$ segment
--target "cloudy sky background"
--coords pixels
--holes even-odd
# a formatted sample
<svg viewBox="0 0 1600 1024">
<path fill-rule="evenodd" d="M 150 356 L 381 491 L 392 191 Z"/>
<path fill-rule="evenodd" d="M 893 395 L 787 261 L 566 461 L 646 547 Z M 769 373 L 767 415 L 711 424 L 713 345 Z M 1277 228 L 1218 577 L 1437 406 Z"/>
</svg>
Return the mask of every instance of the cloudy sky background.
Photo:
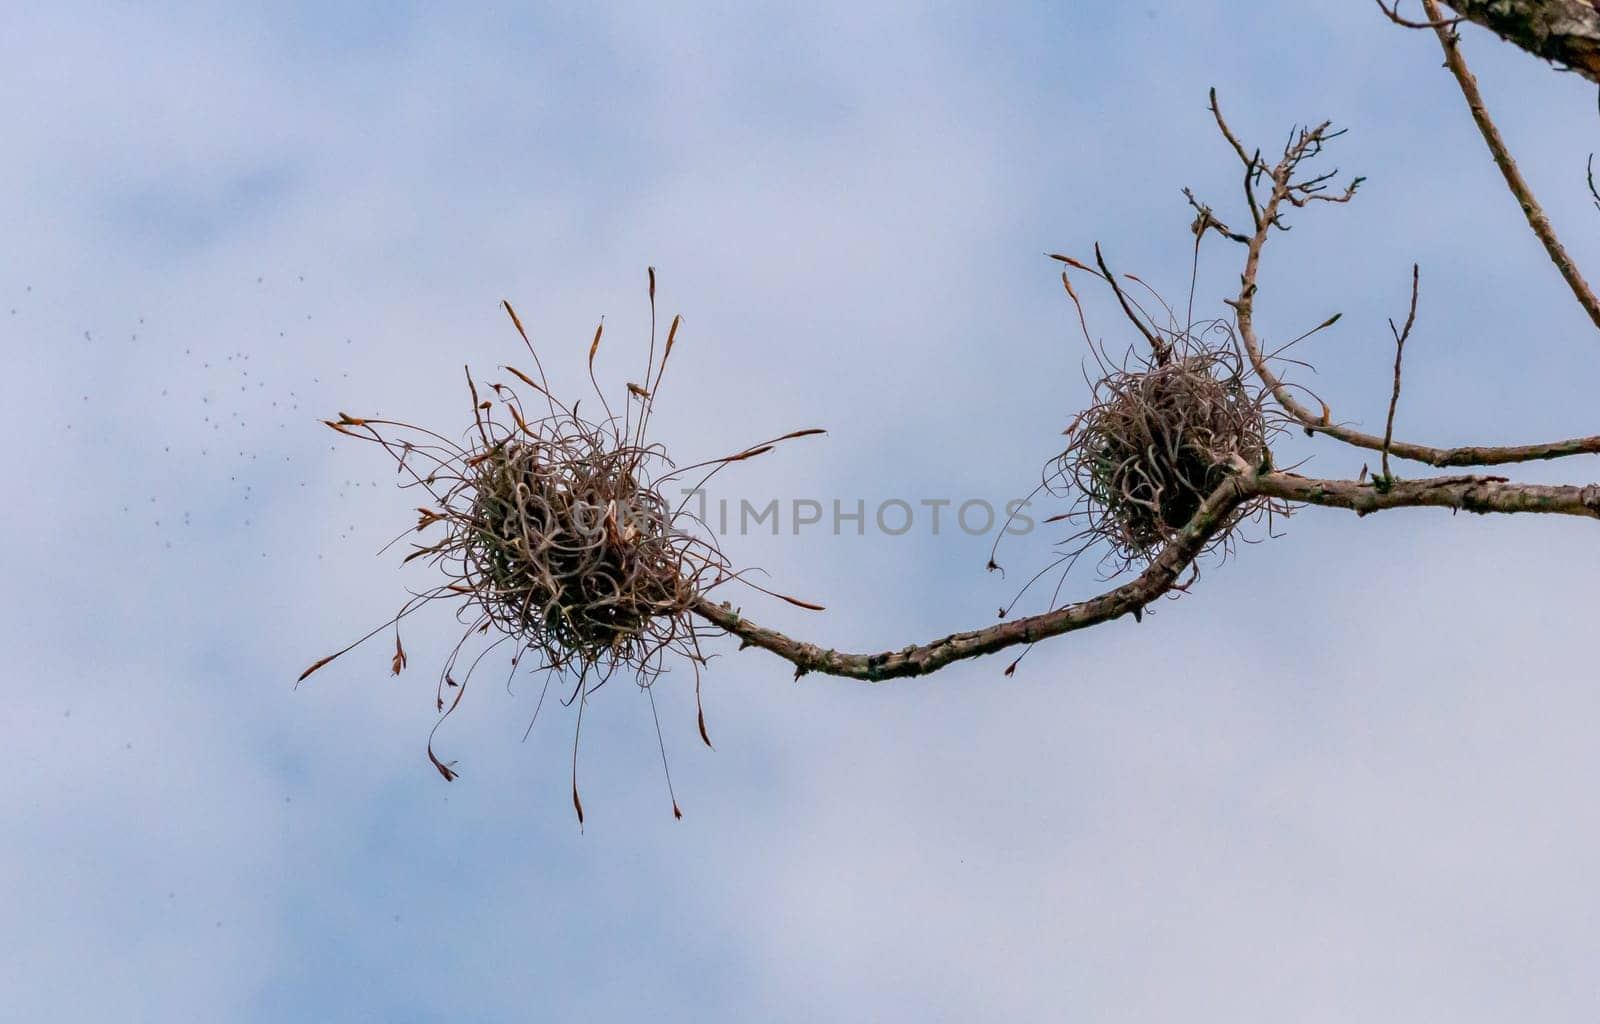
<svg viewBox="0 0 1600 1024">
<path fill-rule="evenodd" d="M 678 672 L 656 691 L 684 821 L 671 819 L 646 698 L 626 685 L 602 690 L 586 712 L 580 774 L 589 821 L 580 834 L 567 790 L 572 717 L 549 709 L 522 743 L 538 686 L 485 673 L 438 739 L 463 776 L 446 786 L 423 757 L 445 616 L 411 627 L 409 672 L 390 679 L 383 638 L 292 689 L 300 669 L 390 615 L 408 578 L 375 549 L 415 519 L 380 454 L 317 426 L 337 409 L 463 426 L 462 363 L 490 372 L 521 350 L 496 303 L 515 302 L 554 379 L 577 395 L 594 321 L 608 318 L 599 371 L 617 394 L 643 359 L 646 264 L 686 326 L 652 428 L 680 459 L 706 458 L 799 426 L 831 431 L 726 473 L 732 500 L 1006 499 L 1027 492 L 1083 398 L 1082 343 L 1046 251 L 1092 251 L 1182 297 L 1191 255 L 1184 184 L 1238 219 L 1236 166 L 1204 110 L 1214 84 L 1237 130 L 1271 148 L 1297 123 L 1327 117 L 1351 128 L 1329 162 L 1370 179 L 1354 205 L 1308 211 L 1270 250 L 1258 309 L 1266 336 L 1285 340 L 1339 310 L 1345 320 L 1303 348 L 1337 417 L 1381 429 L 1392 352 L 1383 319 L 1403 314 L 1411 260 L 1422 263 L 1423 299 L 1397 431 L 1420 442 L 1522 442 L 1591 432 L 1600 346 L 1505 194 L 1429 37 L 1397 30 L 1363 3 L 1185 5 L 809 5 L 803 14 L 758 8 L 365 6 L 36 5 L 7 13 L 0 63 L 8 159 L 0 163 L 0 416 L 10 440 L 5 522 L 7 781 L 0 798 L 0 993 L 25 1019 L 1297 1020 L 1591 1018 L 1596 999 L 1597 698 L 1591 620 L 1600 547 L 1586 522 L 1310 510 L 1155 614 L 1044 644 L 1007 680 L 1002 656 L 879 687 L 791 673 L 774 657 L 725 645 L 704 683 L 714 753 L 699 745 L 688 677 Z M 723 538 L 731 557 L 829 609 L 813 615 L 749 594 L 745 612 L 831 646 L 880 650 L 983 624 L 1051 550 L 1044 531 L 1007 543 L 1008 581 L 983 573 L 988 540 L 922 524 L 904 537 L 756 534 Z M 1592 88 L 1472 29 L 1467 50 L 1508 139 L 1581 264 L 1600 274 L 1583 161 L 1600 142 Z M 1203 255 L 1196 307 L 1220 316 L 1238 256 L 1214 243 Z M 1291 441 L 1321 475 L 1355 475 L 1359 454 Z M 1523 475 L 1590 482 L 1596 468 L 1576 462 Z M 1127 343 L 1110 307 L 1095 301 L 1096 333 Z"/>
</svg>

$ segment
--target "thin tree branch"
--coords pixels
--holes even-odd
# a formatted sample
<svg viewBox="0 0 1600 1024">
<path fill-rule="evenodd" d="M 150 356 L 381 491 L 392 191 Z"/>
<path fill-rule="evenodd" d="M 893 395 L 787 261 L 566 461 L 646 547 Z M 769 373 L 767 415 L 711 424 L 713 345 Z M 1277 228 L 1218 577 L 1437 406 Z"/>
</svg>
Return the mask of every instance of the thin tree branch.
<svg viewBox="0 0 1600 1024">
<path fill-rule="evenodd" d="M 1367 482 L 1305 478 L 1289 472 L 1258 475 L 1250 482 L 1254 492 L 1290 501 L 1347 509 L 1363 515 L 1382 510 L 1406 507 L 1439 507 L 1478 513 L 1537 513 L 1567 515 L 1600 519 L 1600 485 L 1544 485 L 1514 482 L 1501 477 L 1479 475 L 1384 481 L 1377 479 Z"/>
<path fill-rule="evenodd" d="M 1294 196 L 1295 174 L 1300 164 L 1320 150 L 1328 125 L 1305 130 L 1285 148 L 1284 155 L 1268 173 L 1272 186 L 1254 221 L 1259 225 L 1246 244 L 1246 257 L 1237 298 L 1225 301 L 1235 309 L 1239 338 L 1254 369 L 1280 406 L 1308 433 L 1320 433 L 1359 448 L 1381 452 L 1386 448 L 1392 455 L 1440 468 L 1502 465 L 1600 453 L 1600 434 L 1551 442 L 1511 446 L 1471 446 L 1437 447 L 1390 439 L 1386 447 L 1385 439 L 1333 422 L 1326 405 L 1320 415 L 1307 408 L 1271 369 L 1254 326 L 1253 309 L 1262 254 L 1273 230 L 1282 228 L 1281 207 Z M 1221 113 L 1213 89 L 1212 110 L 1221 131 L 1237 154 L 1245 150 Z M 1254 205 L 1254 193 L 1247 185 L 1246 192 Z M 1326 180 L 1325 175 L 1311 181 Z"/>
<path fill-rule="evenodd" d="M 1403 330 L 1396 329 L 1393 320 L 1388 321 L 1396 342 L 1396 352 L 1391 400 L 1388 411 L 1382 451 L 1382 476 L 1387 481 L 1392 479 L 1389 466 L 1389 452 L 1392 441 L 1394 420 L 1401 389 L 1401 379 L 1403 348 L 1415 322 L 1419 288 L 1419 266 L 1414 263 L 1410 305 L 1408 314 Z"/>
<path fill-rule="evenodd" d="M 1399 14 L 1399 0 L 1394 0 L 1393 5 L 1387 5 L 1381 0 L 1376 0 L 1378 6 L 1391 21 L 1404 27 L 1415 29 L 1429 29 L 1443 27 L 1452 27 L 1465 19 L 1461 16 L 1449 18 L 1425 21 L 1417 21 L 1406 18 Z"/>
<path fill-rule="evenodd" d="M 1029 644 L 1134 613 L 1168 592 L 1216 533 L 1230 523 L 1230 513 L 1252 494 L 1248 481 L 1242 476 L 1226 480 L 1202 505 L 1190 521 L 1137 578 L 1103 594 L 1038 615 L 1003 622 L 986 628 L 953 634 L 929 643 L 876 654 L 848 654 L 799 641 L 745 619 L 734 609 L 701 596 L 690 610 L 744 641 L 743 645 L 763 648 L 794 664 L 797 678 L 811 671 L 875 682 L 900 677 L 924 675 L 957 661 L 995 652 L 1019 644 Z"/>
<path fill-rule="evenodd" d="M 741 646 L 762 648 L 795 665 L 796 679 L 810 671 L 873 682 L 928 674 L 954 662 L 1084 629 L 1128 614 L 1140 614 L 1144 607 L 1175 588 L 1176 582 L 1214 534 L 1229 522 L 1229 513 L 1251 497 L 1261 495 L 1297 502 L 1352 510 L 1361 515 L 1399 507 L 1440 507 L 1474 512 L 1563 514 L 1600 519 L 1600 485 L 1580 487 L 1512 483 L 1500 477 L 1469 476 L 1365 482 L 1308 478 L 1289 473 L 1242 472 L 1221 484 L 1168 546 L 1136 578 L 1101 595 L 1034 616 L 1012 620 L 981 629 L 952 634 L 928 643 L 874 654 L 846 653 L 795 639 L 751 621 L 730 606 L 701 596 L 690 610 L 743 641 Z"/>
<path fill-rule="evenodd" d="M 1600 328 L 1600 302 L 1565 249 L 1508 150 L 1498 129 L 1488 114 L 1474 77 L 1461 55 L 1458 36 L 1448 27 L 1436 26 L 1434 30 L 1444 51 L 1446 65 L 1458 83 L 1472 116 L 1507 184 L 1522 209 L 1530 227 L 1543 245 L 1577 300 L 1596 326 Z M 1430 18 L 1436 21 L 1440 19 L 1438 0 L 1422 0 L 1423 6 Z"/>
</svg>

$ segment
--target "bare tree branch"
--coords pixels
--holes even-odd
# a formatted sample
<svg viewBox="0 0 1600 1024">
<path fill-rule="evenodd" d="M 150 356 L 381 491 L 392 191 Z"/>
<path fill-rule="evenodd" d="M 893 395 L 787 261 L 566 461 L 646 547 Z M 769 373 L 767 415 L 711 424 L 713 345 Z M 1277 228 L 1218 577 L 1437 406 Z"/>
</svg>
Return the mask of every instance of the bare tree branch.
<svg viewBox="0 0 1600 1024">
<path fill-rule="evenodd" d="M 1210 539 L 1229 522 L 1229 514 L 1252 493 L 1243 476 L 1228 480 L 1213 493 L 1171 544 L 1135 579 L 1101 595 L 1034 616 L 1007 621 L 986 628 L 953 634 L 929 643 L 876 654 L 848 654 L 793 639 L 747 620 L 731 607 L 702 598 L 691 610 L 744 641 L 743 646 L 759 646 L 794 664 L 796 678 L 811 671 L 871 681 L 928 674 L 951 663 L 1078 630 L 1131 613 L 1141 615 L 1144 607 L 1170 590 Z"/>
<path fill-rule="evenodd" d="M 1415 323 L 1419 288 L 1419 266 L 1414 263 L 1409 311 L 1403 329 L 1397 329 L 1392 319 L 1389 324 L 1396 343 L 1396 351 L 1391 400 L 1389 405 L 1383 442 L 1381 467 L 1383 479 L 1392 480 L 1389 464 L 1389 453 L 1392 442 L 1393 426 L 1401 389 L 1402 361 L 1404 346 Z"/>
<path fill-rule="evenodd" d="M 1600 12 L 1591 0 L 1445 0 L 1459 15 L 1492 31 L 1507 41 L 1532 54 L 1566 66 L 1591 81 L 1600 82 Z M 1433 13 L 1429 12 L 1429 21 L 1440 21 Z"/>
<path fill-rule="evenodd" d="M 1295 502 L 1347 509 L 1362 515 L 1377 511 L 1405 507 L 1436 507 L 1480 513 L 1538 513 L 1576 516 L 1600 519 L 1600 485 L 1543 485 L 1513 482 L 1501 477 L 1479 475 L 1384 481 L 1378 478 L 1366 483 L 1344 480 L 1325 480 L 1308 478 L 1289 473 L 1274 473 L 1255 476 L 1250 483 L 1256 492 Z"/>
<path fill-rule="evenodd" d="M 1472 116 L 1507 184 L 1522 209 L 1531 228 L 1542 244 L 1576 298 L 1596 326 L 1600 328 L 1600 302 L 1555 233 L 1554 229 L 1511 156 L 1498 129 L 1488 114 L 1476 81 L 1460 53 L 1459 38 L 1451 28 L 1440 25 L 1433 28 L 1444 51 L 1446 65 L 1458 83 Z M 1422 0 L 1423 6 L 1431 19 L 1438 21 L 1441 12 L 1437 0 Z M 1600 14 L 1591 6 L 1585 5 L 1591 15 L 1600 23 Z M 1596 54 L 1596 66 L 1600 68 L 1600 54 Z"/>
<path fill-rule="evenodd" d="M 1407 18 L 1399 13 L 1399 0 L 1395 0 L 1390 4 L 1385 4 L 1383 0 L 1376 0 L 1379 7 L 1388 18 L 1393 22 L 1404 27 L 1416 29 L 1428 29 L 1442 27 L 1451 27 L 1466 19 L 1462 17 L 1457 17 L 1440 20 L 1419 21 Z"/>
<path fill-rule="evenodd" d="M 794 664 L 796 679 L 810 671 L 874 682 L 928 674 L 954 662 L 1084 629 L 1131 613 L 1140 618 L 1145 607 L 1169 591 L 1215 533 L 1228 522 L 1230 512 L 1251 496 L 1266 495 L 1290 501 L 1352 510 L 1361 515 L 1392 508 L 1426 506 L 1478 512 L 1562 514 L 1600 519 L 1600 484 L 1583 487 L 1511 483 L 1499 477 L 1471 476 L 1384 482 L 1313 479 L 1289 473 L 1242 472 L 1217 488 L 1174 541 L 1134 580 L 1100 595 L 1041 614 L 955 634 L 927 643 L 874 654 L 846 653 L 797 640 L 752 622 L 730 606 L 701 597 L 690 610 L 743 641 L 742 646 L 760 647 Z"/>
<path fill-rule="evenodd" d="M 1270 367 L 1254 324 L 1254 304 L 1262 254 L 1273 230 L 1281 228 L 1283 204 L 1304 205 L 1295 201 L 1296 190 L 1326 179 L 1326 175 L 1315 176 L 1304 183 L 1297 183 L 1296 174 L 1301 164 L 1319 152 L 1330 135 L 1327 123 L 1303 131 L 1285 147 L 1282 158 L 1264 175 L 1272 185 L 1264 201 L 1256 197 L 1254 185 L 1245 187 L 1253 207 L 1260 205 L 1255 220 L 1259 226 L 1246 245 L 1246 258 L 1238 297 L 1227 302 L 1235 309 L 1239 337 L 1258 376 L 1268 386 L 1277 402 L 1309 433 L 1321 433 L 1351 445 L 1376 452 L 1389 451 L 1392 455 L 1440 468 L 1499 465 L 1559 458 L 1571 455 L 1600 453 L 1600 436 L 1590 436 L 1543 443 L 1512 446 L 1483 446 L 1437 447 L 1391 439 L 1387 446 L 1384 438 L 1334 423 L 1327 407 L 1317 414 L 1301 402 Z M 1222 114 L 1213 89 L 1210 106 L 1220 129 L 1236 153 L 1246 152 Z M 1250 169 L 1259 166 L 1259 157 L 1243 157 Z M 1342 196 L 1325 197 L 1337 201 L 1352 194 L 1348 191 Z"/>
</svg>

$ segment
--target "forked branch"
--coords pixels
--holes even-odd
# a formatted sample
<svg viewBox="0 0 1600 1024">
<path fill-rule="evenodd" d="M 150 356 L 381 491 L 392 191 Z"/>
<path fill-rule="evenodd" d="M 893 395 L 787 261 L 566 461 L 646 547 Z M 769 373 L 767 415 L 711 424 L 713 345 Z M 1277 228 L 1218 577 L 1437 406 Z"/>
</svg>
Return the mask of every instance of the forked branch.
<svg viewBox="0 0 1600 1024">
<path fill-rule="evenodd" d="M 1302 131 L 1286 146 L 1280 159 L 1267 171 L 1260 170 L 1259 158 L 1246 157 L 1247 177 L 1264 178 L 1271 184 L 1264 196 L 1257 197 L 1255 187 L 1247 184 L 1245 192 L 1253 209 L 1259 207 L 1258 227 L 1246 243 L 1246 256 L 1238 295 L 1227 303 L 1235 309 L 1239 338 L 1255 371 L 1280 405 L 1309 434 L 1322 434 L 1358 448 L 1381 452 L 1440 468 L 1503 465 L 1600 452 L 1600 434 L 1550 442 L 1509 446 L 1478 445 L 1439 447 L 1368 434 L 1335 421 L 1326 404 L 1316 413 L 1300 401 L 1270 365 L 1255 325 L 1254 304 L 1263 253 L 1273 231 L 1283 229 L 1283 207 L 1305 205 L 1304 189 L 1329 180 L 1327 174 L 1317 174 L 1301 180 L 1298 176 L 1302 164 L 1318 154 L 1332 134 L 1327 123 Z M 1245 151 L 1221 111 L 1213 89 L 1211 108 L 1219 129 L 1236 153 Z M 1322 197 L 1335 202 L 1348 201 L 1360 179 L 1356 179 L 1345 193 Z"/>
<path fill-rule="evenodd" d="M 1171 590 L 1237 506 L 1253 496 L 1267 496 L 1300 503 L 1347 509 L 1361 515 L 1401 507 L 1434 507 L 1482 513 L 1547 513 L 1600 519 L 1600 486 L 1561 486 L 1517 484 L 1498 477 L 1464 476 L 1391 482 L 1387 489 L 1378 483 L 1308 478 L 1289 473 L 1242 472 L 1219 487 L 1174 540 L 1135 579 L 1095 597 L 1046 612 L 948 636 L 927 643 L 871 654 L 842 652 L 792 638 L 751 621 L 729 605 L 701 597 L 691 610 L 741 640 L 744 647 L 760 647 L 795 665 L 796 678 L 813 671 L 872 682 L 929 674 L 954 662 L 1044 640 L 1129 615 L 1141 618 L 1143 609 Z"/>
<path fill-rule="evenodd" d="M 1309 434 L 1322 434 L 1356 447 L 1382 453 L 1382 474 L 1371 480 L 1318 479 L 1272 470 L 1270 455 L 1257 467 L 1235 456 L 1229 473 L 1134 579 L 1087 600 L 1070 603 L 1044 613 L 950 635 L 928 643 L 872 654 L 846 653 L 798 640 L 752 622 L 731 606 L 700 597 L 690 610 L 751 646 L 760 647 L 794 664 L 796 677 L 813 671 L 870 681 L 928 674 L 954 662 L 1044 640 L 1131 614 L 1137 618 L 1157 598 L 1188 587 L 1178 581 L 1234 522 L 1240 509 L 1259 499 L 1346 509 L 1361 515 L 1395 508 L 1433 507 L 1478 513 L 1538 513 L 1600 518 L 1600 485 L 1546 485 L 1515 482 L 1500 476 L 1474 475 L 1401 480 L 1389 471 L 1389 454 L 1441 467 L 1502 465 L 1600 452 L 1600 435 L 1532 445 L 1436 447 L 1394 440 L 1393 425 L 1400 392 L 1402 356 L 1417 318 L 1419 271 L 1414 265 L 1410 304 L 1403 328 L 1389 323 L 1396 347 L 1393 385 L 1383 437 L 1369 435 L 1334 422 L 1326 405 L 1315 415 L 1275 372 L 1255 328 L 1255 301 L 1263 252 L 1273 232 L 1288 229 L 1285 213 L 1321 202 L 1339 204 L 1351 201 L 1362 179 L 1356 178 L 1340 191 L 1329 188 L 1335 172 L 1302 174 L 1302 167 L 1338 135 L 1327 122 L 1295 132 L 1275 164 L 1267 166 L 1258 150 L 1245 145 L 1224 118 L 1213 90 L 1211 107 L 1218 127 L 1243 166 L 1243 191 L 1253 231 L 1247 235 L 1227 229 L 1208 206 L 1185 191 L 1198 216 L 1192 226 L 1198 241 L 1210 230 L 1246 247 L 1239 293 L 1227 303 L 1235 309 L 1238 340 L 1257 379 L 1288 416 Z M 1151 372 L 1159 372 L 1170 357 L 1170 345 L 1138 317 L 1096 247 L 1098 271 L 1067 257 L 1056 257 L 1109 283 L 1127 316 L 1154 350 Z M 1524 188 L 1519 193 L 1513 164 L 1505 157 L 1501 165 L 1536 229 L 1549 228 Z M 1449 37 L 1451 27 L 1431 0 L 1426 0 L 1431 27 L 1446 40 L 1446 53 L 1460 63 Z M 1485 134 L 1500 163 L 1504 152 L 1497 135 Z M 1076 305 L 1078 300 L 1068 280 L 1066 289 Z M 1462 64 L 1463 90 L 1471 89 Z M 1587 289 L 1574 287 L 1582 303 Z"/>
<path fill-rule="evenodd" d="M 1403 329 L 1396 328 L 1392 319 L 1388 323 L 1396 344 L 1396 350 L 1391 398 L 1388 410 L 1382 452 L 1381 471 L 1384 481 L 1392 481 L 1389 465 L 1389 453 L 1393 432 L 1393 426 L 1401 390 L 1403 350 L 1415 322 L 1419 289 L 1419 266 L 1414 263 L 1409 310 Z"/>
</svg>

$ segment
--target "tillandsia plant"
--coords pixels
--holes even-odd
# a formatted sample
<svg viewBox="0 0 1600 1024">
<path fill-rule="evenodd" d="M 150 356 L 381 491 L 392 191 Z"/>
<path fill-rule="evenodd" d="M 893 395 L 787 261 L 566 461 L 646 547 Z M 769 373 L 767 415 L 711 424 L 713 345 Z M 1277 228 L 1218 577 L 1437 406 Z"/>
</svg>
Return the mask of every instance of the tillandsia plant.
<svg viewBox="0 0 1600 1024">
<path fill-rule="evenodd" d="M 1273 468 L 1272 443 L 1290 422 L 1255 375 L 1228 321 L 1217 318 L 1196 321 L 1193 311 L 1201 235 L 1197 232 L 1188 303 L 1182 320 L 1162 295 L 1135 274 L 1114 275 L 1097 244 L 1094 267 L 1059 253 L 1050 257 L 1107 285 L 1143 343 L 1128 346 L 1119 356 L 1092 335 L 1080 299 L 1066 270 L 1060 274 L 1093 363 L 1084 367 L 1091 403 L 1063 430 L 1067 446 L 1047 463 L 1041 480 L 1027 500 L 1046 494 L 1068 504 L 1068 509 L 1044 520 L 1076 527 L 1056 545 L 1059 554 L 1029 579 L 999 614 L 1005 619 L 1034 586 L 1054 575 L 1056 585 L 1049 602 L 1054 607 L 1073 568 L 1087 554 L 1098 553 L 1098 576 L 1104 581 L 1152 564 L 1178 539 L 1216 491 L 1241 473 Z M 1188 564 L 1189 580 L 1169 586 L 1169 596 L 1185 591 L 1198 579 L 1200 559 L 1211 552 L 1230 553 L 1241 536 L 1240 525 L 1265 521 L 1270 535 L 1274 518 L 1288 517 L 1293 506 L 1269 495 L 1251 495 L 1217 516 L 1211 531 Z M 996 559 L 1004 530 L 990 551 L 989 571 L 1002 571 Z M 1008 676 L 1016 670 L 1020 657 L 1006 668 Z M 1143 606 L 1131 610 L 1142 619 Z M 1142 289 L 1143 300 L 1130 289 Z"/>
<path fill-rule="evenodd" d="M 1080 301 L 1065 270 L 1061 275 L 1098 373 L 1089 379 L 1091 402 L 1064 431 L 1068 446 L 1050 462 L 1040 489 L 1072 502 L 1071 510 L 1051 518 L 1078 524 L 1081 528 L 1064 542 L 1070 560 L 1098 547 L 1103 549 L 1102 575 L 1113 576 L 1150 562 L 1189 523 L 1209 495 L 1241 469 L 1271 468 L 1271 443 L 1284 429 L 1288 418 L 1272 405 L 1270 392 L 1255 379 L 1228 323 L 1220 319 L 1194 321 L 1192 277 L 1188 313 L 1182 321 L 1159 294 L 1134 275 L 1124 275 L 1160 306 L 1165 316 L 1155 317 L 1120 285 L 1096 246 L 1097 270 L 1065 255 L 1052 257 L 1107 283 L 1149 349 L 1129 347 L 1119 359 L 1090 335 Z M 1201 553 L 1232 547 L 1233 525 L 1248 518 L 1289 513 L 1288 505 L 1260 495 L 1239 505 Z"/>
<path fill-rule="evenodd" d="M 577 711 L 573 750 L 573 802 L 581 825 L 583 810 L 577 783 L 577 756 L 584 706 L 594 692 L 619 673 L 645 690 L 655 712 L 653 685 L 673 663 L 693 668 L 700 737 L 710 746 L 700 699 L 701 639 L 719 629 L 692 616 L 694 604 L 733 580 L 802 607 L 820 610 L 819 606 L 761 588 L 731 566 L 708 529 L 685 506 L 667 499 L 663 488 L 686 474 L 699 473 L 698 488 L 723 467 L 764 454 L 783 441 L 823 433 L 819 428 L 795 431 L 720 458 L 678 467 L 648 433 L 650 415 L 683 321 L 674 316 L 657 359 L 654 268 L 649 269 L 651 336 L 642 382 L 628 382 L 620 412 L 613 409 L 595 377 L 594 366 L 604 327 L 597 328 L 588 354 L 589 379 L 604 414 L 591 420 L 552 391 L 536 352 L 511 304 L 503 305 L 532 359 L 533 375 L 506 365 L 513 383 L 493 382 L 482 392 L 469 369 L 465 372 L 473 419 L 460 441 L 409 423 L 343 414 L 325 424 L 344 435 L 377 444 L 393 457 L 407 487 L 428 495 L 415 527 L 401 537 L 418 537 L 403 562 L 424 561 L 438 572 L 438 583 L 407 600 L 393 618 L 345 648 L 312 664 L 299 680 L 391 627 L 396 638 L 391 670 L 398 675 L 408 664 L 399 624 L 412 613 L 436 601 L 450 602 L 465 630 L 443 661 L 435 695 L 441 723 L 458 707 L 474 672 L 489 652 L 508 645 L 511 668 L 545 673 L 536 719 L 552 680 L 567 679 Z M 446 781 L 456 778 L 455 765 L 436 756 L 430 733 L 427 756 Z M 658 717 L 656 727 L 674 815 L 682 817 L 671 784 Z"/>
</svg>

